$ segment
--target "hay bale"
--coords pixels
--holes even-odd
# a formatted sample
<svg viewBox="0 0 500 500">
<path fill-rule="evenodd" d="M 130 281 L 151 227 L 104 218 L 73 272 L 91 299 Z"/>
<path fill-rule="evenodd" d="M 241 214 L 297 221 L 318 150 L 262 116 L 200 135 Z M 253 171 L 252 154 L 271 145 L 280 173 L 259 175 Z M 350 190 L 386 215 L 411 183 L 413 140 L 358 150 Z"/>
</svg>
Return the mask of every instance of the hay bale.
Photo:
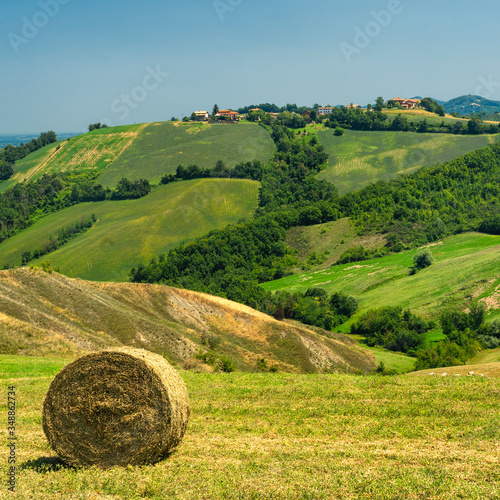
<svg viewBox="0 0 500 500">
<path fill-rule="evenodd" d="M 64 368 L 54 379 L 45 398 L 43 409 L 43 428 L 50 445 L 64 461 L 73 466 L 97 466 L 103 468 L 118 466 L 148 464 L 154 463 L 175 449 L 182 439 L 186 429 L 190 413 L 188 394 L 183 381 L 171 365 L 161 356 L 141 349 L 119 348 L 90 354 L 78 359 Z"/>
</svg>

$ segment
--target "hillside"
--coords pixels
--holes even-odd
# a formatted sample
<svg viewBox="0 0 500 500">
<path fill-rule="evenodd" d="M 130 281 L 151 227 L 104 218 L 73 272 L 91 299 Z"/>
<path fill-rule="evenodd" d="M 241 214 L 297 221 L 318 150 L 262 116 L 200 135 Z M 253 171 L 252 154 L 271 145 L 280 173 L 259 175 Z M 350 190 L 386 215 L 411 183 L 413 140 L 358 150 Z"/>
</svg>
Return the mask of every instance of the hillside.
<svg viewBox="0 0 500 500">
<path fill-rule="evenodd" d="M 122 177 L 133 179 L 145 178 L 156 184 L 165 173 L 173 173 L 179 164 L 186 166 L 193 163 L 204 168 L 212 168 L 219 159 L 231 167 L 238 163 L 255 160 L 268 161 L 276 147 L 267 132 L 256 124 L 222 125 L 210 125 L 201 123 L 159 122 L 150 124 L 130 125 L 100 129 L 47 146 L 29 155 L 15 164 L 15 174 L 11 179 L 0 183 L 1 191 L 18 182 L 37 178 L 45 173 L 74 171 L 79 170 L 96 170 L 102 172 L 99 182 L 113 188 Z"/>
<path fill-rule="evenodd" d="M 139 262 L 148 261 L 154 256 L 167 251 L 183 242 L 189 241 L 214 229 L 222 228 L 243 218 L 250 217 L 256 208 L 259 184 L 254 181 L 226 179 L 202 179 L 159 186 L 142 199 L 78 204 L 45 217 L 15 236 L 0 244 L 0 266 L 20 265 L 23 252 L 40 248 L 52 236 L 56 236 L 59 229 L 94 213 L 98 220 L 92 228 L 39 260 L 49 260 L 66 275 L 83 279 L 125 281 L 131 268 Z"/>
<path fill-rule="evenodd" d="M 448 114 L 449 113 L 455 112 L 461 115 L 468 115 L 482 113 L 492 114 L 495 113 L 500 112 L 500 101 L 496 101 L 490 100 L 481 96 L 469 94 L 455 98 L 442 104 Z"/>
<path fill-rule="evenodd" d="M 139 347 L 164 354 L 175 363 L 191 366 L 201 363 L 193 359 L 200 350 L 207 351 L 211 345 L 217 357 L 228 356 L 240 371 L 256 371 L 258 360 L 264 358 L 268 365 L 285 372 L 358 371 L 372 370 L 375 366 L 372 357 L 356 346 L 353 341 L 342 335 L 333 335 L 330 339 L 304 326 L 281 322 L 247 307 L 218 297 L 159 285 L 135 284 L 97 283 L 71 279 L 58 274 L 21 268 L 16 270 L 0 272 L 0 333 L 2 352 L 43 356 L 54 355 L 71 358 L 79 354 L 108 346 L 127 345 Z"/>
<path fill-rule="evenodd" d="M 326 289 L 329 293 L 341 290 L 355 297 L 359 303 L 359 308 L 353 319 L 357 318 L 359 314 L 369 309 L 389 305 L 399 305 L 427 318 L 434 318 L 445 308 L 463 310 L 476 299 L 482 300 L 489 309 L 489 318 L 500 317 L 500 279 L 498 261 L 500 249 L 500 237 L 474 233 L 468 233 L 447 238 L 434 244 L 428 245 L 435 259 L 432 265 L 414 275 L 408 274 L 413 263 L 413 257 L 417 250 L 406 251 L 381 258 L 347 264 L 295 274 L 278 280 L 262 284 L 266 290 L 299 290 L 304 291 L 309 287 L 320 287 Z M 350 322 L 342 327 L 347 328 Z"/>
<path fill-rule="evenodd" d="M 344 136 L 336 137 L 331 129 L 318 131 L 318 137 L 329 155 L 328 167 L 318 175 L 318 178 L 330 181 L 338 187 L 340 194 L 357 190 L 377 181 L 394 179 L 397 175 L 410 173 L 422 167 L 426 167 L 452 160 L 462 155 L 486 146 L 491 143 L 500 141 L 500 134 L 494 135 L 465 136 L 459 135 L 402 132 L 362 131 L 346 130 Z"/>
<path fill-rule="evenodd" d="M 15 175 L 7 181 L 0 184 L 2 191 L 14 183 L 38 178 L 45 173 L 62 172 L 81 170 L 92 170 L 103 171 L 131 145 L 139 135 L 146 125 L 129 125 L 117 127 L 100 129 L 63 141 L 49 145 L 29 155 L 15 164 Z"/>
<path fill-rule="evenodd" d="M 243 123 L 236 125 L 172 122 L 150 123 L 126 151 L 115 161 L 109 167 L 100 179 L 104 186 L 114 186 L 123 176 L 131 179 L 146 178 L 154 183 L 158 183 L 163 175 L 175 173 L 176 168 L 180 164 L 186 167 L 191 164 L 195 164 L 202 168 L 213 168 L 218 160 L 224 161 L 229 168 L 238 163 L 255 160 L 268 161 L 275 150 L 275 146 L 268 132 L 257 124 Z"/>
</svg>

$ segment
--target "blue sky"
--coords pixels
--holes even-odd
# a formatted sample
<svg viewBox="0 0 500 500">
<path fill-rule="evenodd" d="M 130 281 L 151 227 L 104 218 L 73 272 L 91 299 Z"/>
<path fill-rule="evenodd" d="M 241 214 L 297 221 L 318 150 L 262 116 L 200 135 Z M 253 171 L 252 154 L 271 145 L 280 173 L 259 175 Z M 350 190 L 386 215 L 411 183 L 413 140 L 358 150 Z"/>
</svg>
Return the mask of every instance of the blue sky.
<svg viewBox="0 0 500 500">
<path fill-rule="evenodd" d="M 225 109 L 263 102 L 331 105 L 355 103 L 364 105 L 376 98 L 427 96 L 447 100 L 461 95 L 478 93 L 493 100 L 500 100 L 500 68 L 498 50 L 498 23 L 500 8 L 499 0 L 349 0 L 152 0 L 111 2 L 104 0 L 18 0 L 3 3 L 0 24 L 0 50 L 2 65 L 0 76 L 0 133 L 84 131 L 88 124 L 104 120 L 113 125 L 161 120 L 188 115 L 195 110 L 211 110 L 215 103 Z"/>
</svg>

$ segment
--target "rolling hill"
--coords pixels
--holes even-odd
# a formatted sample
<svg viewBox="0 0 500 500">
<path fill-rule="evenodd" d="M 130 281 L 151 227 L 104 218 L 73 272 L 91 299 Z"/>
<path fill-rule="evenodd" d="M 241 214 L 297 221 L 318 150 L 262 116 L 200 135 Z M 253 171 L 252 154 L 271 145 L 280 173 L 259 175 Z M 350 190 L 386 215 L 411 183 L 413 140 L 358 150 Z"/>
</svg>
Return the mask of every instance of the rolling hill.
<svg viewBox="0 0 500 500">
<path fill-rule="evenodd" d="M 41 260 L 49 260 L 65 274 L 72 277 L 102 281 L 125 281 L 129 270 L 139 262 L 147 262 L 154 256 L 217 228 L 222 228 L 243 218 L 251 216 L 256 209 L 259 183 L 253 181 L 226 179 L 201 179 L 158 186 L 146 197 L 136 200 L 110 201 L 78 204 L 45 217 L 15 236 L 0 244 L 0 266 L 20 265 L 22 253 L 40 247 L 52 236 L 56 236 L 59 229 L 94 213 L 98 220 L 91 229 L 75 238 L 59 249 L 45 256 Z"/>
<path fill-rule="evenodd" d="M 350 321 L 340 328 L 344 331 L 363 312 L 369 309 L 391 305 L 399 305 L 427 318 L 435 318 L 444 309 L 464 309 L 475 300 L 482 300 L 488 309 L 489 319 L 500 316 L 500 278 L 498 260 L 500 249 L 500 237 L 475 233 L 466 233 L 447 238 L 429 246 L 435 260 L 431 266 L 413 275 L 408 274 L 413 263 L 413 256 L 419 250 L 410 250 L 380 258 L 354 263 L 345 264 L 292 275 L 261 285 L 267 290 L 305 290 L 310 287 L 321 287 L 329 292 L 342 291 L 354 296 L 359 301 L 359 309 Z"/>
<path fill-rule="evenodd" d="M 397 175 L 410 173 L 422 167 L 426 167 L 452 160 L 462 155 L 486 146 L 491 143 L 500 141 L 500 134 L 492 135 L 467 136 L 443 134 L 428 134 L 403 132 L 359 131 L 346 130 L 344 136 L 336 137 L 331 130 L 319 130 L 318 137 L 329 155 L 329 165 L 317 177 L 334 183 L 342 194 L 360 189 L 372 183 L 382 180 L 386 181 L 396 177 Z"/>
<path fill-rule="evenodd" d="M 483 112 L 489 114 L 500 112 L 500 101 L 494 101 L 478 95 L 465 95 L 449 100 L 442 105 L 447 113 L 455 112 L 461 115 L 471 115 Z"/>
<path fill-rule="evenodd" d="M 71 279 L 56 273 L 21 268 L 0 273 L 0 335 L 2 352 L 42 356 L 55 355 L 67 358 L 108 346 L 131 345 L 164 354 L 174 363 L 192 366 L 197 353 L 213 348 L 216 356 L 229 356 L 240 371 L 257 371 L 258 360 L 264 358 L 269 365 L 286 372 L 351 371 L 362 372 L 373 370 L 375 366 L 373 357 L 355 345 L 354 341 L 342 335 L 333 334 L 329 339 L 311 328 L 286 322 L 281 322 L 247 307 L 221 298 L 190 291 L 171 288 L 162 285 L 101 283 Z"/>
<path fill-rule="evenodd" d="M 100 178 L 100 182 L 107 186 L 114 186 L 123 176 L 131 179 L 146 178 L 156 184 L 165 173 L 173 174 L 180 163 L 186 167 L 191 164 L 195 164 L 202 168 L 213 168 L 218 160 L 222 160 L 231 168 L 237 163 L 255 160 L 268 161 L 273 154 L 275 146 L 268 132 L 257 124 L 241 123 L 237 125 L 219 124 L 210 125 L 203 123 L 164 122 L 149 124 L 126 151 L 114 162 L 108 168 Z"/>
<path fill-rule="evenodd" d="M 15 174 L 11 179 L 0 183 L 1 191 L 18 182 L 37 178 L 45 173 L 74 171 L 79 170 L 94 170 L 102 173 L 98 181 L 106 186 L 114 187 L 121 178 L 126 177 L 132 180 L 144 178 L 156 184 L 165 173 L 173 173 L 178 165 L 198 164 L 201 168 L 212 168 L 219 159 L 231 167 L 237 163 L 255 160 L 268 161 L 275 149 L 274 143 L 266 130 L 256 124 L 246 123 L 237 125 L 210 125 L 202 123 L 160 122 L 155 123 L 123 126 L 100 129 L 47 146 L 29 155 L 15 164 Z"/>
<path fill-rule="evenodd" d="M 0 184 L 0 188 L 4 190 L 14 183 L 38 178 L 45 173 L 63 172 L 79 170 L 91 170 L 104 171 L 139 135 L 144 128 L 144 125 L 131 125 L 100 129 L 56 143 L 47 146 L 29 155 L 15 164 L 15 175 L 10 179 Z"/>
</svg>

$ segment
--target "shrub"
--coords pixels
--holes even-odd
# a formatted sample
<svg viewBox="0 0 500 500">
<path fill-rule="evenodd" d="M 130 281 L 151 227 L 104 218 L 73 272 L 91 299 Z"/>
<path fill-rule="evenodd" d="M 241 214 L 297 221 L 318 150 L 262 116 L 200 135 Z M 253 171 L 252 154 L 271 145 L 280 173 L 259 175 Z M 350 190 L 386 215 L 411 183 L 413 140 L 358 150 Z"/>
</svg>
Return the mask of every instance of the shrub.
<svg viewBox="0 0 500 500">
<path fill-rule="evenodd" d="M 420 270 L 430 266 L 431 265 L 433 261 L 433 257 L 431 252 L 428 248 L 417 253 L 413 258 L 414 266 L 417 270 Z"/>
<path fill-rule="evenodd" d="M 234 361 L 224 355 L 221 355 L 217 361 L 216 365 L 221 372 L 228 373 L 233 372 L 236 370 L 236 366 Z"/>
</svg>

